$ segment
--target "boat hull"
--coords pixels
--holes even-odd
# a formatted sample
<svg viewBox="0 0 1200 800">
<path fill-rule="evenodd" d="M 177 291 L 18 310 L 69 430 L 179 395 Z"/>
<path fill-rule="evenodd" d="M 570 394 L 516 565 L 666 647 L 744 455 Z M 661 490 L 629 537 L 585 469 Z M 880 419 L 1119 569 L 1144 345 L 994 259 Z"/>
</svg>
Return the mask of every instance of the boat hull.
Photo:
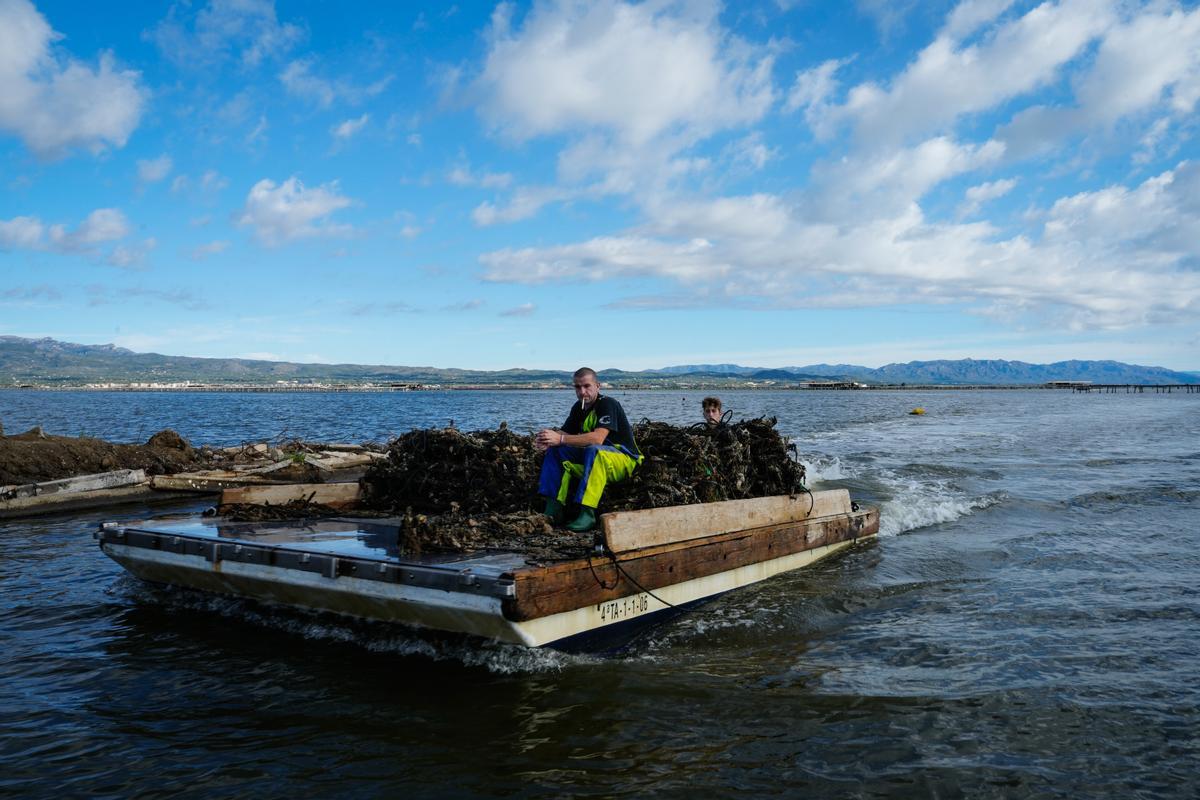
<svg viewBox="0 0 1200 800">
<path fill-rule="evenodd" d="M 632 551 L 546 565 L 527 565 L 520 553 L 466 556 L 436 563 L 409 562 L 390 551 L 346 547 L 355 534 L 380 538 L 387 525 L 350 520 L 273 527 L 268 530 L 200 525 L 104 526 L 98 534 L 102 551 L 135 576 L 147 581 L 281 605 L 478 636 L 515 644 L 580 649 L 664 617 L 669 612 L 804 567 L 874 537 L 878 529 L 878 511 L 865 508 L 849 513 L 711 536 Z M 323 538 L 314 539 L 313 529 L 320 529 Z"/>
</svg>

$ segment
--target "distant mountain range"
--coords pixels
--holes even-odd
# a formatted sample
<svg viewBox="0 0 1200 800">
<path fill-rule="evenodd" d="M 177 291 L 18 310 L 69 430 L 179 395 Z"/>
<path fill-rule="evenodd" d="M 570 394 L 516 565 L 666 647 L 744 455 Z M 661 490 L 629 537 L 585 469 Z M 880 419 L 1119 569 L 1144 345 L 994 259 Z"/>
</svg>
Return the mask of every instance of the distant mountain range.
<svg viewBox="0 0 1200 800">
<path fill-rule="evenodd" d="M 518 369 L 490 371 L 411 366 L 340 364 L 310 364 L 243 359 L 203 358 L 138 353 L 112 345 L 84 345 L 53 340 L 0 336 L 0 386 L 27 385 L 76 385 L 107 382 L 273 383 L 281 380 L 308 383 L 411 383 L 448 385 L 532 385 L 569 383 L 569 371 Z M 1200 372 L 1183 372 L 1111 361 L 1068 361 L 1038 365 L 1018 361 L 962 359 L 889 364 L 876 369 L 846 364 L 772 368 L 750 367 L 733 364 L 701 364 L 672 366 L 646 371 L 600 370 L 605 383 L 622 385 L 735 387 L 768 382 L 791 384 L 806 381 L 834 380 L 878 384 L 984 385 L 1040 384 L 1054 380 L 1163 384 L 1200 383 Z"/>
</svg>

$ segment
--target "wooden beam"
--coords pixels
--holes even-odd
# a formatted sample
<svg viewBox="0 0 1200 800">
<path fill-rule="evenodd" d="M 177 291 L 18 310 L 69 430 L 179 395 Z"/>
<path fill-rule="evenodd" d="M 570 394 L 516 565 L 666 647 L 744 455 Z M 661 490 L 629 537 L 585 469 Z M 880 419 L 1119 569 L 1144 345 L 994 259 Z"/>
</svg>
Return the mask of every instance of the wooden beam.
<svg viewBox="0 0 1200 800">
<path fill-rule="evenodd" d="M 516 597 L 503 603 L 504 614 L 510 620 L 523 621 L 627 596 L 643 589 L 654 589 L 841 542 L 874 536 L 878 532 L 879 514 L 877 509 L 865 508 L 845 515 L 799 521 L 747 531 L 725 533 L 693 541 L 649 548 L 610 557 L 598 556 L 539 567 L 528 567 L 512 572 L 516 585 Z"/>
<path fill-rule="evenodd" d="M 601 516 L 601 524 L 609 550 L 621 552 L 737 531 L 850 513 L 851 509 L 849 494 L 845 488 L 819 492 L 698 504 L 632 511 L 612 512 Z"/>
<path fill-rule="evenodd" d="M 358 483 L 325 483 L 321 484 L 304 484 L 253 486 L 224 489 L 221 495 L 221 505 L 237 504 L 282 505 L 295 500 L 307 499 L 311 502 L 338 508 L 352 505 L 358 500 L 360 489 Z"/>
<path fill-rule="evenodd" d="M 225 489 L 247 486 L 274 485 L 287 485 L 287 482 L 267 480 L 253 476 L 243 477 L 217 477 L 205 475 L 201 473 L 181 473 L 170 476 L 158 475 L 150 477 L 150 484 L 154 489 L 168 491 L 186 491 L 202 493 L 217 493 Z"/>
<path fill-rule="evenodd" d="M 0 500 L 7 500 L 25 497 L 33 497 L 61 493 L 79 492 L 122 487 L 143 483 L 146 479 L 145 471 L 141 470 L 124 469 L 109 472 L 85 475 L 45 482 L 4 487 L 0 488 Z"/>
<path fill-rule="evenodd" d="M 183 499 L 196 499 L 195 493 L 155 491 L 147 483 L 128 486 L 76 492 L 67 492 L 31 497 L 23 497 L 0 501 L 0 519 L 28 517 L 67 511 L 101 508 L 129 503 L 152 503 Z"/>
</svg>

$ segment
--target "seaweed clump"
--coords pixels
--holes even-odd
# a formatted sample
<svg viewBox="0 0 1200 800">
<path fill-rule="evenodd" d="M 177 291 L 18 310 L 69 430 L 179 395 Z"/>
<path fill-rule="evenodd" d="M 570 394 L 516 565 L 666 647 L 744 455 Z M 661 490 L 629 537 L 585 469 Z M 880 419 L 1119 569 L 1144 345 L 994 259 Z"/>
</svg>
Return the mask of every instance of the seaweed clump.
<svg viewBox="0 0 1200 800">
<path fill-rule="evenodd" d="M 542 458 L 532 436 L 515 434 L 504 423 L 495 431 L 463 432 L 453 428 L 411 431 L 389 442 L 387 459 L 374 463 L 362 480 L 366 506 L 376 513 L 392 513 L 401 519 L 401 544 L 409 553 L 470 550 L 488 547 L 535 549 L 545 558 L 579 556 L 589 549 L 592 539 L 552 528 L 539 513 L 543 500 L 536 493 Z M 775 418 L 758 418 L 728 425 L 683 427 L 645 420 L 635 425 L 635 436 L 646 459 L 631 478 L 606 488 L 600 511 L 632 510 L 794 493 L 803 490 L 804 468 L 795 458 L 795 448 L 777 432 Z"/>
</svg>

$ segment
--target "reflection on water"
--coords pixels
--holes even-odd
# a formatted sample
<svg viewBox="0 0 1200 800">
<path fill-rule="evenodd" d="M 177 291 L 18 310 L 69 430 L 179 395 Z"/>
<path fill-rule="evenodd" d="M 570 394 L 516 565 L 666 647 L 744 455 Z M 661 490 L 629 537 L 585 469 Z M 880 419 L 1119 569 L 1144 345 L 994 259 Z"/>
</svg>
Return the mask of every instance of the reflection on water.
<svg viewBox="0 0 1200 800">
<path fill-rule="evenodd" d="M 1200 460 L 1194 457 L 1200 410 L 1197 396 L 1090 396 L 1048 392 L 822 393 L 759 392 L 729 394 L 726 404 L 746 413 L 777 413 L 821 487 L 846 486 L 859 498 L 882 505 L 888 536 L 833 560 L 729 594 L 647 632 L 625 652 L 607 657 L 540 651 L 144 586 L 101 555 L 90 535 L 100 515 L 7 522 L 0 571 L 0 759 L 0 791 L 16 796 L 523 796 L 970 796 L 975 797 L 1196 796 L 1200 751 L 1200 580 Z M 262 436 L 261 424 L 292 407 L 293 435 L 352 441 L 386 425 L 453 417 L 461 427 L 485 427 L 516 407 L 528 422 L 559 418 L 571 398 L 549 393 L 357 398 L 326 394 L 289 407 L 293 396 L 200 397 L 186 415 L 140 394 L 62 403 L 55 412 L 93 426 L 111 414 L 115 439 L 142 435 L 115 412 L 129 397 L 153 423 L 193 419 L 192 439 L 217 442 Z M 694 406 L 669 393 L 632 393 L 623 400 L 631 415 L 687 420 Z M 369 548 L 388 547 L 368 529 L 312 529 L 312 537 Z M 140 519 L 155 510 L 133 507 L 104 517 Z"/>
</svg>

